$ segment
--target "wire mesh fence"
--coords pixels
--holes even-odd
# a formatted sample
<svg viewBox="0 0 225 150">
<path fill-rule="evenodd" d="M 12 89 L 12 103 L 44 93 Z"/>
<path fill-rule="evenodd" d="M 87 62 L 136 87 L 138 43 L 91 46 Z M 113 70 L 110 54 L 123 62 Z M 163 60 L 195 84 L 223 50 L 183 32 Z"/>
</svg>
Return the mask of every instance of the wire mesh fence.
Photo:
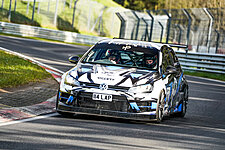
<svg viewBox="0 0 225 150">
<path fill-rule="evenodd" d="M 187 44 L 191 50 L 195 52 L 225 54 L 225 17 L 225 8 L 215 8 L 211 9 L 201 8 L 193 8 L 191 9 L 162 10 L 154 11 L 145 11 L 141 12 L 131 11 L 127 11 L 116 14 L 121 17 L 122 17 L 121 21 L 123 26 L 120 31 L 120 36 L 121 38 L 141 40 L 148 41 L 153 41 L 169 43 L 183 44 Z"/>
</svg>

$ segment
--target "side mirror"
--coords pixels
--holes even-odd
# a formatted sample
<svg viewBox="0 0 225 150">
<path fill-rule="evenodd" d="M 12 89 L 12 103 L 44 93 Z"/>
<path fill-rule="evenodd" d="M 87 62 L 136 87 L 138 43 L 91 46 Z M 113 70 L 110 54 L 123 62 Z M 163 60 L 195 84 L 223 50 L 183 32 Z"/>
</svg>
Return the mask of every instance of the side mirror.
<svg viewBox="0 0 225 150">
<path fill-rule="evenodd" d="M 177 62 L 174 64 L 175 68 L 180 68 L 181 66 L 179 62 Z"/>
<path fill-rule="evenodd" d="M 176 68 L 172 66 L 168 66 L 166 69 L 165 75 L 166 74 L 177 74 L 177 72 Z"/>
<path fill-rule="evenodd" d="M 80 58 L 79 56 L 71 56 L 70 58 L 69 56 L 69 61 L 72 63 L 77 64 Z"/>
</svg>

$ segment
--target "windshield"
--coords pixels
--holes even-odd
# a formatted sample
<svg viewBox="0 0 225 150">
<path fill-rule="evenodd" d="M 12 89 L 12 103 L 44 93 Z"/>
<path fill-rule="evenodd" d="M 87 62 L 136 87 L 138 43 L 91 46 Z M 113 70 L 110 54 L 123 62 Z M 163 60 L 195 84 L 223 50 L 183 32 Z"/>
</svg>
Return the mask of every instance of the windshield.
<svg viewBox="0 0 225 150">
<path fill-rule="evenodd" d="M 123 50 L 112 49 L 106 48 L 93 48 L 84 58 L 82 62 L 85 63 L 91 63 L 111 65 L 122 66 L 127 67 L 142 68 L 140 69 L 156 70 L 158 67 L 158 54 L 152 53 L 147 53 L 143 51 Z M 152 50 L 147 49 L 144 51 L 150 51 Z"/>
</svg>

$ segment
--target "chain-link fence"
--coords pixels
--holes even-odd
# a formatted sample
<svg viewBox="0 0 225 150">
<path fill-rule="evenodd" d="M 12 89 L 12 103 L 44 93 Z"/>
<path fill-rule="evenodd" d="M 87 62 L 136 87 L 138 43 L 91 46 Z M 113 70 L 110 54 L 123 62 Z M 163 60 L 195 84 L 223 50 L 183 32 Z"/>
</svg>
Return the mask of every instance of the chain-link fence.
<svg viewBox="0 0 225 150">
<path fill-rule="evenodd" d="M 32 25 L 39 26 L 52 29 L 56 29 L 69 31 L 76 32 L 83 34 L 103 36 L 114 37 L 119 35 L 120 20 L 115 13 L 127 10 L 115 3 L 113 6 L 104 4 L 104 5 L 96 0 L 0 0 L 0 21 L 5 21 L 15 23 L 27 24 Z"/>
<path fill-rule="evenodd" d="M 146 11 L 142 12 L 132 11 L 128 11 L 117 13 L 117 16 L 120 18 L 121 22 L 120 38 L 141 40 L 148 41 L 152 41 L 170 43 L 185 44 L 189 45 L 189 49 L 195 52 L 225 54 L 225 14 L 224 16 L 225 10 L 224 8 L 209 9 L 203 8 L 195 8 L 191 9 L 164 10 L 152 11 Z"/>
</svg>

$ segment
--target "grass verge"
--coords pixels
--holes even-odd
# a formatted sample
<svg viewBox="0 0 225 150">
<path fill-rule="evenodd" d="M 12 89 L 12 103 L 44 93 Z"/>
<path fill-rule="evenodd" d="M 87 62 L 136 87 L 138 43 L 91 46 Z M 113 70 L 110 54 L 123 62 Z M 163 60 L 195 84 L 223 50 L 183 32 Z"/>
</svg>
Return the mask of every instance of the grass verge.
<svg viewBox="0 0 225 150">
<path fill-rule="evenodd" d="M 0 88 L 13 87 L 26 84 L 30 82 L 37 82 L 43 79 L 51 77 L 51 75 L 44 70 L 44 69 L 39 66 L 28 61 L 13 55 L 7 53 L 1 50 L 0 51 Z"/>
<path fill-rule="evenodd" d="M 192 71 L 194 72 L 190 71 L 184 71 L 184 74 L 187 75 L 195 76 L 207 78 L 214 79 L 218 80 L 225 81 L 225 75 L 221 74 L 212 73 L 200 72 Z"/>
</svg>

